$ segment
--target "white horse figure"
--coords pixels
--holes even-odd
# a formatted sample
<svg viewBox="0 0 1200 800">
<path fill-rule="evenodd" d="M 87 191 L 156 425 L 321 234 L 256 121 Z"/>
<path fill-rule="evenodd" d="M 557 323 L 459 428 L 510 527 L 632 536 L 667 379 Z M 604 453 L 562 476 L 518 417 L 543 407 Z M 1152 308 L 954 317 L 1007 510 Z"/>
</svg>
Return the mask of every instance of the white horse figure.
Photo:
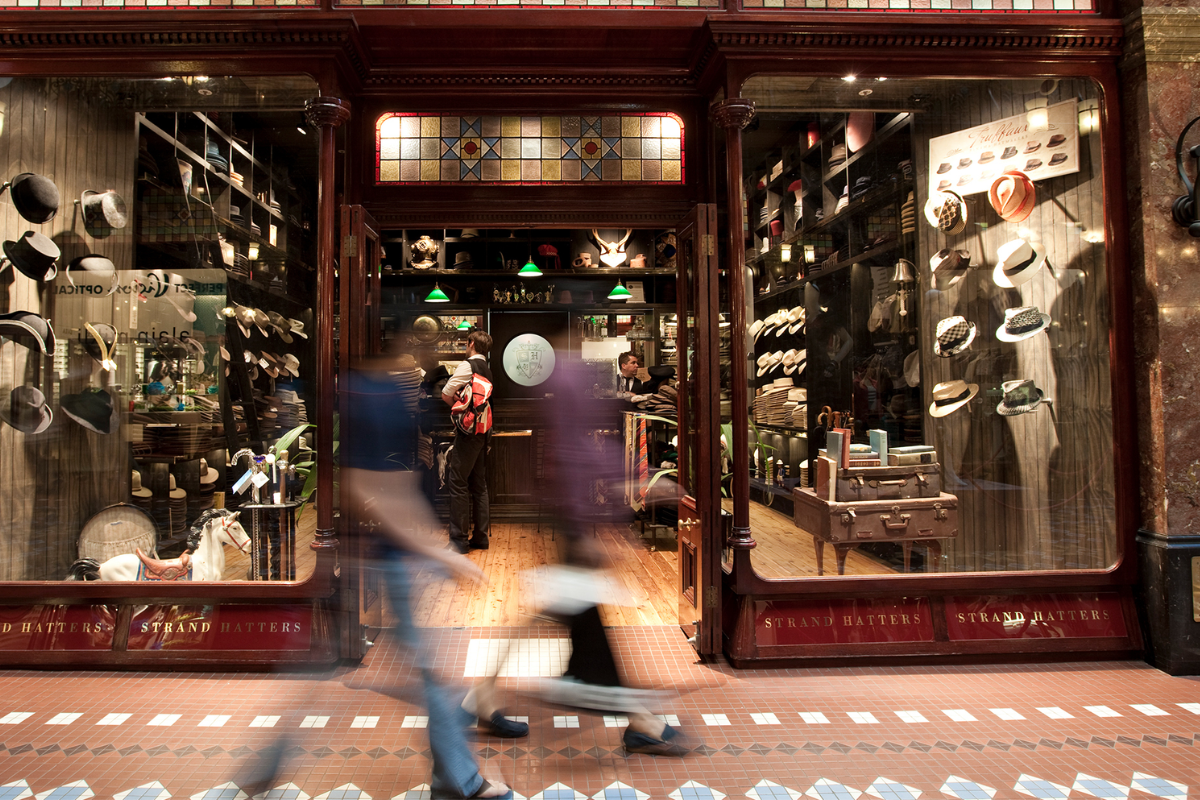
<svg viewBox="0 0 1200 800">
<path fill-rule="evenodd" d="M 230 544 L 242 552 L 249 552 L 252 540 L 238 521 L 239 512 L 222 509 L 204 511 L 191 528 L 187 542 L 187 549 L 179 558 L 161 561 L 147 556 L 138 549 L 136 554 L 121 554 L 101 563 L 93 559 L 79 559 L 71 565 L 67 580 L 138 581 L 209 581 L 222 580 L 225 568 L 224 544 Z"/>
</svg>

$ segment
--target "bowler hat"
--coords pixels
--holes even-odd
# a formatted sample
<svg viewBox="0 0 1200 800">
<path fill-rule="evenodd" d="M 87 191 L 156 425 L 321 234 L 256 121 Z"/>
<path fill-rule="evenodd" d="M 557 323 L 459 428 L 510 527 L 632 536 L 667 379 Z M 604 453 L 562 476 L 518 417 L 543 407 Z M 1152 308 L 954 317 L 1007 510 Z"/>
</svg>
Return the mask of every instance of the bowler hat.
<svg viewBox="0 0 1200 800">
<path fill-rule="evenodd" d="M 111 260 L 101 255 L 95 254 L 89 254 L 73 259 L 68 265 L 66 271 L 68 280 L 74 287 L 75 283 L 72 273 L 86 273 L 88 277 L 96 280 L 102 285 L 107 282 L 109 286 L 105 295 L 110 295 L 116 291 L 117 285 L 117 276 L 115 266 Z"/>
<path fill-rule="evenodd" d="M 27 230 L 17 241 L 4 240 L 3 245 L 4 254 L 17 269 L 32 280 L 39 281 L 52 280 L 57 274 L 56 262 L 60 255 L 60 250 L 54 242 L 43 234 Z"/>
<path fill-rule="evenodd" d="M 0 405 L 0 418 L 14 428 L 28 434 L 37 434 L 47 430 L 53 419 L 52 410 L 47 406 L 43 393 L 35 387 L 23 385 L 11 389 L 8 405 Z"/>
<path fill-rule="evenodd" d="M 13 203 L 21 217 L 35 224 L 45 223 L 54 218 L 60 205 L 60 194 L 55 184 L 48 178 L 32 173 L 21 173 L 10 180 L 3 188 L 9 188 Z"/>
</svg>

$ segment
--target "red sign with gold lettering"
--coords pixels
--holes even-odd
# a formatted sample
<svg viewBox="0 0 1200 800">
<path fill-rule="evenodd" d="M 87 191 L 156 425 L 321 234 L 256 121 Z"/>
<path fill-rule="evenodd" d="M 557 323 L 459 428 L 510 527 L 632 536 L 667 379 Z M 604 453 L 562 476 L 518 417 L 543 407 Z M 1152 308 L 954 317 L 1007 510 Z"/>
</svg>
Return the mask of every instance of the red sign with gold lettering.
<svg viewBox="0 0 1200 800">
<path fill-rule="evenodd" d="M 1127 631 L 1119 595 L 1115 593 L 1081 593 L 1008 596 L 990 595 L 946 597 L 945 606 L 950 641 L 1012 639 L 1127 637 Z"/>
<path fill-rule="evenodd" d="M 127 650 L 241 650 L 266 651 L 309 650 L 311 642 L 312 610 L 310 606 L 290 605 L 219 605 L 215 606 L 152 606 L 135 613 L 131 620 Z"/>
<path fill-rule="evenodd" d="M 812 600 L 808 601 L 756 601 L 756 639 L 759 646 L 932 641 L 934 636 L 929 599 L 922 597 L 909 598 Z"/>
<path fill-rule="evenodd" d="M 37 606 L 0 606 L 0 651 L 50 651 L 111 650 L 114 636 L 116 611 L 115 607 L 84 605 L 41 605 Z"/>
</svg>

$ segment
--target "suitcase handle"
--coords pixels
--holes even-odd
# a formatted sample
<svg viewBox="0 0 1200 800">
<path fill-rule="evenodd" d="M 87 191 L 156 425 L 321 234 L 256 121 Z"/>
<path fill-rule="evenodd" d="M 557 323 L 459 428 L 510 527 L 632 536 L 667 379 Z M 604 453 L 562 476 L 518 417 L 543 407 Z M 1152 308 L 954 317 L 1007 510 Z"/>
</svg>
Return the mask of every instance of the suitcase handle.
<svg viewBox="0 0 1200 800">
<path fill-rule="evenodd" d="M 893 480 L 873 480 L 868 483 L 873 488 L 877 488 L 881 486 L 897 486 L 902 487 L 907 484 L 907 479 L 897 479 Z"/>
<path fill-rule="evenodd" d="M 892 508 L 892 514 L 881 514 L 880 518 L 884 525 L 885 529 L 892 530 L 903 530 L 907 529 L 911 515 L 909 514 L 901 514 L 898 506 Z"/>
</svg>

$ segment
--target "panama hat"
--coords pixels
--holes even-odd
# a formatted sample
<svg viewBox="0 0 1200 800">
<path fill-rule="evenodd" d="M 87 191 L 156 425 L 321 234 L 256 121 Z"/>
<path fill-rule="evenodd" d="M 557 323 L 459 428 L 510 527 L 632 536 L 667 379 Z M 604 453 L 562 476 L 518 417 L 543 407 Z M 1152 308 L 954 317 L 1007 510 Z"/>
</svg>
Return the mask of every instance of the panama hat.
<svg viewBox="0 0 1200 800">
<path fill-rule="evenodd" d="M 48 178 L 32 173 L 20 173 L 0 188 L 0 192 L 5 188 L 9 189 L 12 200 L 20 216 L 32 223 L 39 224 L 47 222 L 54 218 L 60 206 L 60 194 L 55 184 Z"/>
<path fill-rule="evenodd" d="M 89 278 L 97 280 L 102 286 L 106 281 L 109 285 L 106 295 L 111 295 L 116 291 L 118 280 L 114 263 L 106 257 L 92 253 L 75 258 L 68 265 L 66 271 L 67 278 L 71 285 L 75 285 L 74 274 L 85 274 Z"/>
<path fill-rule="evenodd" d="M 776 351 L 772 353 L 761 355 L 757 361 L 758 366 L 757 377 L 761 377 L 770 371 L 776 368 L 782 363 L 783 355 L 783 351 Z"/>
<path fill-rule="evenodd" d="M 798 305 L 789 310 L 788 315 L 789 329 L 789 333 L 796 334 L 804 327 L 806 319 L 806 309 L 802 306 Z"/>
<path fill-rule="evenodd" d="M 56 262 L 60 255 L 60 249 L 51 239 L 40 233 L 33 231 L 27 231 L 16 241 L 3 241 L 3 251 L 6 258 L 24 275 L 35 281 L 48 281 L 54 279 L 57 274 Z"/>
<path fill-rule="evenodd" d="M 757 319 L 749 326 L 748 333 L 752 340 L 756 340 L 763 328 L 765 324 L 764 320 L 760 319 Z"/>
<path fill-rule="evenodd" d="M 1021 222 L 1028 218 L 1034 208 L 1036 199 L 1033 181 L 1024 173 L 1018 170 L 1009 170 L 995 179 L 990 187 L 988 195 L 991 206 L 1002 219 L 1011 222 Z"/>
<path fill-rule="evenodd" d="M 106 390 L 95 388 L 87 388 L 83 392 L 62 397 L 60 404 L 63 411 L 72 419 L 89 430 L 102 434 L 111 434 L 117 427 L 118 419 L 113 412 L 113 399 Z"/>
<path fill-rule="evenodd" d="M 12 427 L 27 434 L 37 434 L 46 430 L 52 422 L 53 416 L 51 409 L 46 405 L 45 397 L 39 389 L 26 385 L 20 385 L 11 390 L 8 405 L 0 405 L 0 418 Z"/>
<path fill-rule="evenodd" d="M 1044 399 L 1044 393 L 1034 385 L 1034 381 L 1030 379 L 1021 379 L 1002 383 L 1001 387 L 1004 393 L 1003 397 L 997 407 L 997 413 L 1006 416 L 1015 416 L 1033 411 Z"/>
<path fill-rule="evenodd" d="M 794 388 L 794 381 L 792 377 L 788 376 L 773 379 L 771 390 L 788 389 Z M 789 355 L 794 355 L 796 351 L 789 351 L 789 353 L 785 355 L 784 361 L 786 364 L 789 359 Z"/>
<path fill-rule="evenodd" d="M 86 190 L 81 195 L 80 204 L 86 230 L 95 236 L 95 232 L 107 233 L 107 229 L 123 229 L 128 223 L 128 214 L 126 204 L 121 195 L 114 191 L 97 192 L 92 190 Z"/>
<path fill-rule="evenodd" d="M 39 351 L 46 355 L 53 355 L 55 350 L 55 336 L 50 322 L 33 312 L 19 310 L 5 314 L 0 314 L 0 335 L 16 338 L 32 337 L 37 342 Z"/>
<path fill-rule="evenodd" d="M 937 191 L 931 193 L 924 207 L 924 212 L 927 222 L 947 234 L 961 233 L 965 228 L 968 218 L 967 205 L 960 194 L 946 189 Z"/>
<path fill-rule="evenodd" d="M 785 374 L 790 375 L 798 372 L 802 374 L 806 366 L 806 349 L 789 351 L 791 355 L 790 361 L 786 353 L 783 361 Z"/>
<path fill-rule="evenodd" d="M 1036 306 L 1005 309 L 1005 321 L 996 331 L 997 340 L 1008 342 L 1015 342 L 1027 339 L 1046 329 L 1052 320 L 1049 315 L 1041 312 Z"/>
<path fill-rule="evenodd" d="M 944 417 L 965 405 L 978 393 L 978 384 L 968 384 L 961 380 L 954 380 L 936 384 L 932 393 L 933 400 L 929 407 L 929 414 L 934 417 Z"/>
<path fill-rule="evenodd" d="M 977 329 L 974 323 L 966 320 L 963 316 L 952 316 L 938 322 L 936 328 L 936 338 L 934 349 L 936 355 L 947 358 L 962 352 L 968 348 L 976 336 Z"/>
<path fill-rule="evenodd" d="M 1030 280 L 1046 261 L 1045 249 L 1040 241 L 1032 241 L 1022 238 L 1018 238 L 1001 245 L 997 251 L 998 260 L 993 272 L 993 280 L 996 285 L 1006 288 L 1013 288 Z"/>
</svg>

